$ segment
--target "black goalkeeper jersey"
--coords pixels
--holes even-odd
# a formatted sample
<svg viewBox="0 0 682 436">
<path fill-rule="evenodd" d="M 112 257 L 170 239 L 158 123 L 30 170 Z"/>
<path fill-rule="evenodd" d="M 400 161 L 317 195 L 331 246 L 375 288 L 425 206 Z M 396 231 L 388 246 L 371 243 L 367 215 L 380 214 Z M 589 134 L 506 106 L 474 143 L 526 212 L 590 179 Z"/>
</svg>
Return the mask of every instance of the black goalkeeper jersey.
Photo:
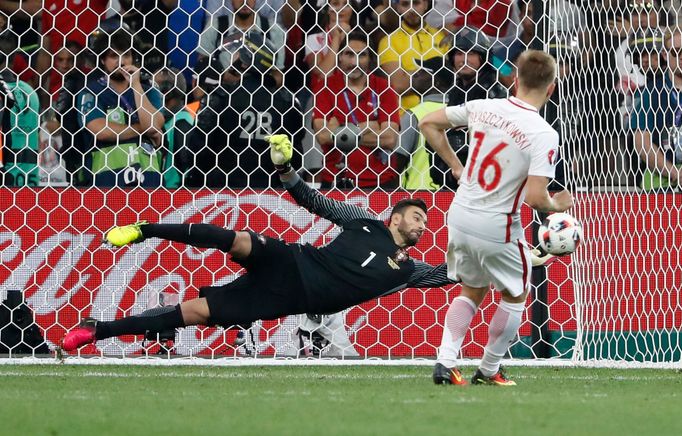
<svg viewBox="0 0 682 436">
<path fill-rule="evenodd" d="M 411 259 L 407 251 L 396 245 L 390 232 L 384 223 L 360 207 L 329 199 L 309 187 L 299 177 L 285 185 L 297 203 L 314 213 L 342 227 L 342 233 L 324 247 L 315 247 L 309 244 L 292 244 L 308 303 L 308 313 L 332 313 L 408 287 L 438 287 L 454 283 L 447 276 L 446 263 L 435 266 Z"/>
</svg>

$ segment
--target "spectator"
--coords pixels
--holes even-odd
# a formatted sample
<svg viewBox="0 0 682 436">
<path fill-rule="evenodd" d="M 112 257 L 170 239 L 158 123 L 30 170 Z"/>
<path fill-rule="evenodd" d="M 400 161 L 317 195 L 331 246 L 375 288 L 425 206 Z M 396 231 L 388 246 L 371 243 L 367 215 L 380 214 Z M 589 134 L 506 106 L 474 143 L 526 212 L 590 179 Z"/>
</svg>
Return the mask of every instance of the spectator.
<svg viewBox="0 0 682 436">
<path fill-rule="evenodd" d="M 615 168 L 619 164 L 609 157 L 624 154 L 623 145 L 623 120 L 617 109 L 624 96 L 617 91 L 616 86 L 619 80 L 615 64 L 615 51 L 626 35 L 625 29 L 629 26 L 628 17 L 623 16 L 624 9 L 620 7 L 621 0 L 601 0 L 582 5 L 587 14 L 589 32 L 586 45 L 583 52 L 591 55 L 584 60 L 584 72 L 580 74 L 574 91 L 583 94 L 586 107 L 591 109 L 585 112 L 584 132 L 592 138 L 592 142 L 601 152 L 573 156 L 571 165 L 577 187 L 581 189 L 589 189 L 595 185 L 609 185 L 622 182 L 611 178 L 625 173 Z"/>
<path fill-rule="evenodd" d="M 41 40 L 39 23 L 42 10 L 42 2 L 38 0 L 0 0 L 0 11 L 8 17 L 8 27 L 15 39 L 15 43 L 19 49 L 13 57 L 10 67 L 18 76 L 19 80 L 27 83 L 36 91 L 40 86 L 40 74 L 47 69 L 47 64 L 41 65 L 40 61 L 47 58 L 38 56 L 41 45 Z"/>
<path fill-rule="evenodd" d="M 349 0 L 330 0 L 320 12 L 322 18 L 318 28 L 319 32 L 309 34 L 306 38 L 305 55 L 305 61 L 315 77 L 312 83 L 315 87 L 315 79 L 322 79 L 337 67 L 337 54 L 346 37 L 357 25 L 357 16 Z"/>
<path fill-rule="evenodd" d="M 325 167 L 321 179 L 323 188 L 354 188 L 397 187 L 398 176 L 387 153 L 395 147 L 399 125 L 398 100 L 397 94 L 388 86 L 387 80 L 370 72 L 371 56 L 366 34 L 357 30 L 351 33 L 338 56 L 338 68 L 314 88 L 315 102 L 313 117 L 313 130 L 325 153 Z"/>
<path fill-rule="evenodd" d="M 495 46 L 495 54 L 501 59 L 507 62 L 515 63 L 519 55 L 524 51 L 530 48 L 534 42 L 541 42 L 537 34 L 534 16 L 533 2 L 530 0 L 519 0 L 520 34 L 501 38 Z"/>
<path fill-rule="evenodd" d="M 2 180 L 2 185 L 14 187 L 29 186 L 39 186 L 39 170 L 37 164 L 39 145 L 39 103 L 37 94 L 29 84 L 20 80 L 16 74 L 6 68 L 11 61 L 11 55 L 17 49 L 16 40 L 7 28 L 0 33 L 0 91 L 2 95 L 0 108 L 2 123 L 1 129 L 4 140 L 2 144 L 2 161 L 3 165 Z"/>
<path fill-rule="evenodd" d="M 560 134 L 560 158 L 556 165 L 555 177 L 549 187 L 550 191 L 559 191 L 563 189 L 566 182 L 565 172 L 576 155 L 590 152 L 579 138 L 584 124 L 585 94 L 577 91 L 579 75 L 583 73 L 581 62 L 581 52 L 578 34 L 559 33 L 548 42 L 549 53 L 556 59 L 558 67 L 557 82 L 555 90 L 544 108 L 544 118 Z"/>
<path fill-rule="evenodd" d="M 43 5 L 41 25 L 43 36 L 43 46 L 47 48 L 50 54 L 42 50 L 41 55 L 48 58 L 40 61 L 49 67 L 52 61 L 48 56 L 60 53 L 72 42 L 81 47 L 85 47 L 87 43 L 87 36 L 93 33 L 97 28 L 106 11 L 108 0 L 92 0 L 88 1 L 76 0 L 46 0 Z M 62 86 L 63 75 L 56 70 L 56 65 L 52 65 L 49 75 L 49 93 L 54 99 Z"/>
<path fill-rule="evenodd" d="M 514 0 L 455 0 L 455 8 L 459 15 L 455 20 L 455 24 L 454 28 L 458 29 L 466 26 L 475 28 L 480 30 L 490 37 L 497 38 L 511 35 L 515 33 L 515 26 L 512 24 L 519 21 L 515 15 L 515 7 Z"/>
<path fill-rule="evenodd" d="M 626 12 L 628 19 L 624 32 L 626 36 L 622 41 L 615 54 L 615 65 L 617 69 L 619 77 L 619 82 L 618 89 L 625 97 L 623 106 L 621 108 L 621 114 L 626 121 L 633 107 L 633 92 L 638 88 L 646 84 L 647 80 L 646 76 L 639 66 L 632 61 L 630 48 L 631 42 L 635 32 L 644 29 L 658 29 L 659 25 L 659 16 L 663 12 L 657 1 L 649 0 L 631 0 L 621 5 Z"/>
<path fill-rule="evenodd" d="M 425 17 L 426 22 L 433 27 L 439 29 L 444 28 L 452 32 L 456 31 L 455 22 L 461 15 L 460 11 L 456 8 L 454 0 L 432 0 L 432 6 Z"/>
<path fill-rule="evenodd" d="M 277 87 L 281 86 L 283 78 L 282 71 L 284 64 L 284 56 L 285 34 L 282 28 L 276 23 L 272 23 L 255 13 L 255 0 L 231 0 L 235 11 L 234 15 L 224 15 L 213 18 L 211 24 L 205 28 L 200 37 L 199 54 L 199 59 L 197 67 L 199 74 L 208 66 L 208 60 L 218 53 L 218 59 L 223 68 L 222 72 L 228 70 L 230 65 L 230 53 L 220 48 L 237 38 L 247 33 L 257 32 L 261 34 L 260 40 L 269 46 L 268 50 L 274 50 L 275 55 L 274 62 L 274 68 L 269 68 L 267 72 L 275 81 Z"/>
<path fill-rule="evenodd" d="M 185 78 L 178 69 L 163 68 L 154 76 L 155 82 L 159 90 L 164 96 L 164 136 L 165 152 L 162 163 L 163 173 L 163 186 L 167 188 L 177 188 L 183 185 L 183 177 L 189 170 L 193 161 L 191 153 L 186 146 L 189 141 L 189 135 L 195 123 L 195 115 L 186 108 L 187 88 Z"/>
<path fill-rule="evenodd" d="M 508 90 L 497 79 L 496 71 L 489 61 L 491 54 L 491 40 L 486 34 L 471 28 L 464 27 L 455 34 L 454 45 L 448 54 L 448 60 L 453 67 L 455 74 L 455 82 L 449 94 L 449 106 L 458 105 L 472 100 L 490 98 L 504 98 L 508 96 Z M 448 135 L 451 146 L 455 149 L 462 163 L 466 161 L 468 155 L 467 134 L 461 130 L 451 130 Z M 443 182 L 452 189 L 456 189 L 457 185 L 453 178 L 449 177 Z M 447 165 L 438 158 L 435 163 L 436 167 L 447 169 Z"/>
<path fill-rule="evenodd" d="M 311 96 L 311 90 L 320 86 L 320 82 L 337 67 L 338 50 L 350 31 L 358 26 L 358 16 L 355 7 L 364 7 L 355 0 L 334 0 L 328 3 L 320 0 L 290 1 L 290 8 L 299 7 L 299 12 L 297 21 L 299 25 L 290 30 L 288 37 L 288 50 L 291 54 L 292 61 L 296 60 L 298 68 L 290 68 L 287 73 L 288 87 L 295 90 L 304 107 L 304 126 L 306 130 L 302 145 L 304 152 L 303 164 L 306 171 L 304 177 L 314 182 L 319 182 L 320 169 L 324 166 L 324 153 L 319 143 L 315 140 L 312 125 L 312 109 L 314 102 Z M 305 39 L 303 46 L 299 45 L 299 39 Z M 303 56 L 294 56 L 296 52 L 303 53 Z"/>
<path fill-rule="evenodd" d="M 385 35 L 382 28 L 393 19 L 397 22 L 397 18 L 388 7 L 389 0 L 335 0 L 329 3 L 322 0 L 289 0 L 282 10 L 282 19 L 288 29 L 286 46 L 287 86 L 306 102 L 310 92 L 301 88 L 306 80 L 303 76 L 312 68 L 313 73 L 308 79 L 317 80 L 335 68 L 336 54 L 340 42 L 350 31 L 362 29 L 370 35 L 371 47 L 376 47 L 379 39 Z"/>
<path fill-rule="evenodd" d="M 452 85 L 454 77 L 451 67 L 443 57 L 434 57 L 422 62 L 421 67 L 413 76 L 414 89 L 422 96 L 422 102 L 406 111 L 401 118 L 399 144 L 396 150 L 397 170 L 403 172 L 401 178 L 401 186 L 408 190 L 436 190 L 441 188 L 446 177 L 452 177 L 449 169 L 438 168 L 435 164 L 437 156 L 425 140 L 418 127 L 419 121 L 427 114 L 444 107 L 448 104 L 447 94 Z"/>
<path fill-rule="evenodd" d="M 667 62 L 667 67 L 662 74 L 655 73 L 659 60 L 660 38 L 655 36 L 646 37 L 646 33 L 640 33 L 645 38 L 636 38 L 634 44 L 635 52 L 639 52 L 641 66 L 646 69 L 648 79 L 646 85 L 635 92 L 635 107 L 629 124 L 632 130 L 634 148 L 643 164 L 642 188 L 646 190 L 663 190 L 679 187 L 680 167 L 682 163 L 682 110 L 679 104 L 682 93 L 682 32 L 678 29 L 673 31 L 665 37 L 664 46 Z"/>
<path fill-rule="evenodd" d="M 78 104 L 81 114 L 81 127 L 86 128 L 88 153 L 86 164 L 88 173 L 83 176 L 93 176 L 95 186 L 153 187 L 161 185 L 160 154 L 155 150 L 161 145 L 164 117 L 160 110 L 162 106 L 162 96 L 158 91 L 140 77 L 140 69 L 133 64 L 133 38 L 127 30 L 121 28 L 110 35 L 103 32 L 93 35 L 93 46 L 98 56 L 98 64 L 101 74 L 89 77 L 86 87 L 78 97 Z"/>
<path fill-rule="evenodd" d="M 429 8 L 429 0 L 396 0 L 393 6 L 401 18 L 401 24 L 399 29 L 381 39 L 379 46 L 380 65 L 385 73 L 390 77 L 390 85 L 401 97 L 401 106 L 404 111 L 420 103 L 420 96 L 416 95 L 410 85 L 410 76 L 416 69 L 415 59 L 425 60 L 433 57 L 442 56 L 448 48 L 440 47 L 445 34 L 422 21 Z"/>
<path fill-rule="evenodd" d="M 166 65 L 176 68 L 182 71 L 187 80 L 191 80 L 197 57 L 196 48 L 199 42 L 199 37 L 204 27 L 204 11 L 201 0 L 121 0 L 123 21 L 127 24 L 135 35 L 138 43 L 137 50 L 141 51 L 143 71 L 153 75 Z"/>
<path fill-rule="evenodd" d="M 284 25 L 283 18 L 283 9 L 288 0 L 256 0 L 254 8 L 258 14 L 267 20 L 271 23 L 276 23 L 280 25 Z M 234 13 L 234 7 L 231 0 L 204 0 L 203 6 L 209 19 L 206 24 L 210 24 L 210 20 L 214 19 L 219 16 L 228 15 Z"/>
<path fill-rule="evenodd" d="M 79 121 L 79 112 L 76 108 L 76 98 L 85 86 L 86 79 L 84 61 L 84 50 L 76 41 L 67 41 L 66 46 L 54 56 L 54 72 L 53 77 L 61 84 L 59 89 L 54 93 L 52 106 L 49 112 L 46 128 L 51 135 L 61 135 L 61 154 L 67 171 L 71 176 L 83 168 L 85 151 L 82 145 L 86 142 Z M 72 179 L 72 183 L 78 184 L 77 179 Z"/>
<path fill-rule="evenodd" d="M 662 3 L 665 12 L 666 18 L 666 25 L 671 28 L 675 27 L 682 28 L 682 0 L 664 0 Z"/>
<path fill-rule="evenodd" d="M 193 131 L 190 148 L 195 155 L 195 168 L 189 173 L 186 183 L 192 187 L 208 186 L 214 188 L 265 188 L 276 186 L 276 174 L 268 156 L 269 144 L 264 137 L 276 133 L 286 133 L 295 137 L 295 144 L 299 143 L 302 130 L 301 109 L 289 91 L 282 87 L 276 90 L 274 79 L 268 73 L 273 67 L 273 50 L 263 41 L 261 32 L 255 30 L 244 35 L 234 34 L 233 39 L 219 49 L 229 51 L 230 66 L 222 75 L 209 78 L 205 75 L 200 76 L 209 82 L 199 83 L 210 92 L 204 97 L 197 119 L 198 128 Z M 213 64 L 224 55 L 215 52 Z M 213 90 L 209 90 L 210 83 L 221 83 Z M 210 67 L 207 71 L 216 70 Z"/>
</svg>

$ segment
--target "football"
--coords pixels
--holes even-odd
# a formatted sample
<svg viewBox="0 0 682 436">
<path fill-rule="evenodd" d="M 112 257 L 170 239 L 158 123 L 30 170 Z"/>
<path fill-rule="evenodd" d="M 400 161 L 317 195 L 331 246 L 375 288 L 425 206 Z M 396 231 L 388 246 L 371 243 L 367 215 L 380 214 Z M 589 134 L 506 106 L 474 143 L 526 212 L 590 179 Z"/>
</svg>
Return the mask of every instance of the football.
<svg viewBox="0 0 682 436">
<path fill-rule="evenodd" d="M 581 223 L 570 215 L 565 213 L 556 213 L 547 217 L 540 226 L 538 232 L 538 239 L 542 248 L 548 253 L 559 256 L 573 253 L 577 248 L 583 238 L 583 231 Z"/>
</svg>

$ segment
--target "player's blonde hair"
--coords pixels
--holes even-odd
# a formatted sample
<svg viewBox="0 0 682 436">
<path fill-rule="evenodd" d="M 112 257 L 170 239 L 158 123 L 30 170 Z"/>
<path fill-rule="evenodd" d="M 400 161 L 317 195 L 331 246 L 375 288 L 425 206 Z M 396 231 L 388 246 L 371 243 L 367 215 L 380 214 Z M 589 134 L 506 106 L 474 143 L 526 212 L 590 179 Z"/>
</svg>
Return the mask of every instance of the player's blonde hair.
<svg viewBox="0 0 682 436">
<path fill-rule="evenodd" d="M 555 59 L 549 54 L 545 52 L 536 50 L 525 50 L 519 57 L 517 63 L 517 72 L 519 85 L 529 90 L 538 90 L 543 91 L 551 84 L 555 81 L 557 68 Z"/>
</svg>

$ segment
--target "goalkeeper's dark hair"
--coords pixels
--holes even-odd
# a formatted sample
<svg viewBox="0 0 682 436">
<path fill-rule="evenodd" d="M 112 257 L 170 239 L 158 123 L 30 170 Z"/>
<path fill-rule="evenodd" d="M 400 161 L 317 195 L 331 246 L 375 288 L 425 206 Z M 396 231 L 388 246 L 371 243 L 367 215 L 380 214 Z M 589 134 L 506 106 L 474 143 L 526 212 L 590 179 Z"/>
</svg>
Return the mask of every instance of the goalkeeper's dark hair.
<svg viewBox="0 0 682 436">
<path fill-rule="evenodd" d="M 390 216 L 397 214 L 404 215 L 405 210 L 409 207 L 414 206 L 420 208 L 426 214 L 428 214 L 428 210 L 426 204 L 423 200 L 416 198 L 407 198 L 409 199 L 404 199 L 395 204 L 391 212 Z"/>
</svg>

